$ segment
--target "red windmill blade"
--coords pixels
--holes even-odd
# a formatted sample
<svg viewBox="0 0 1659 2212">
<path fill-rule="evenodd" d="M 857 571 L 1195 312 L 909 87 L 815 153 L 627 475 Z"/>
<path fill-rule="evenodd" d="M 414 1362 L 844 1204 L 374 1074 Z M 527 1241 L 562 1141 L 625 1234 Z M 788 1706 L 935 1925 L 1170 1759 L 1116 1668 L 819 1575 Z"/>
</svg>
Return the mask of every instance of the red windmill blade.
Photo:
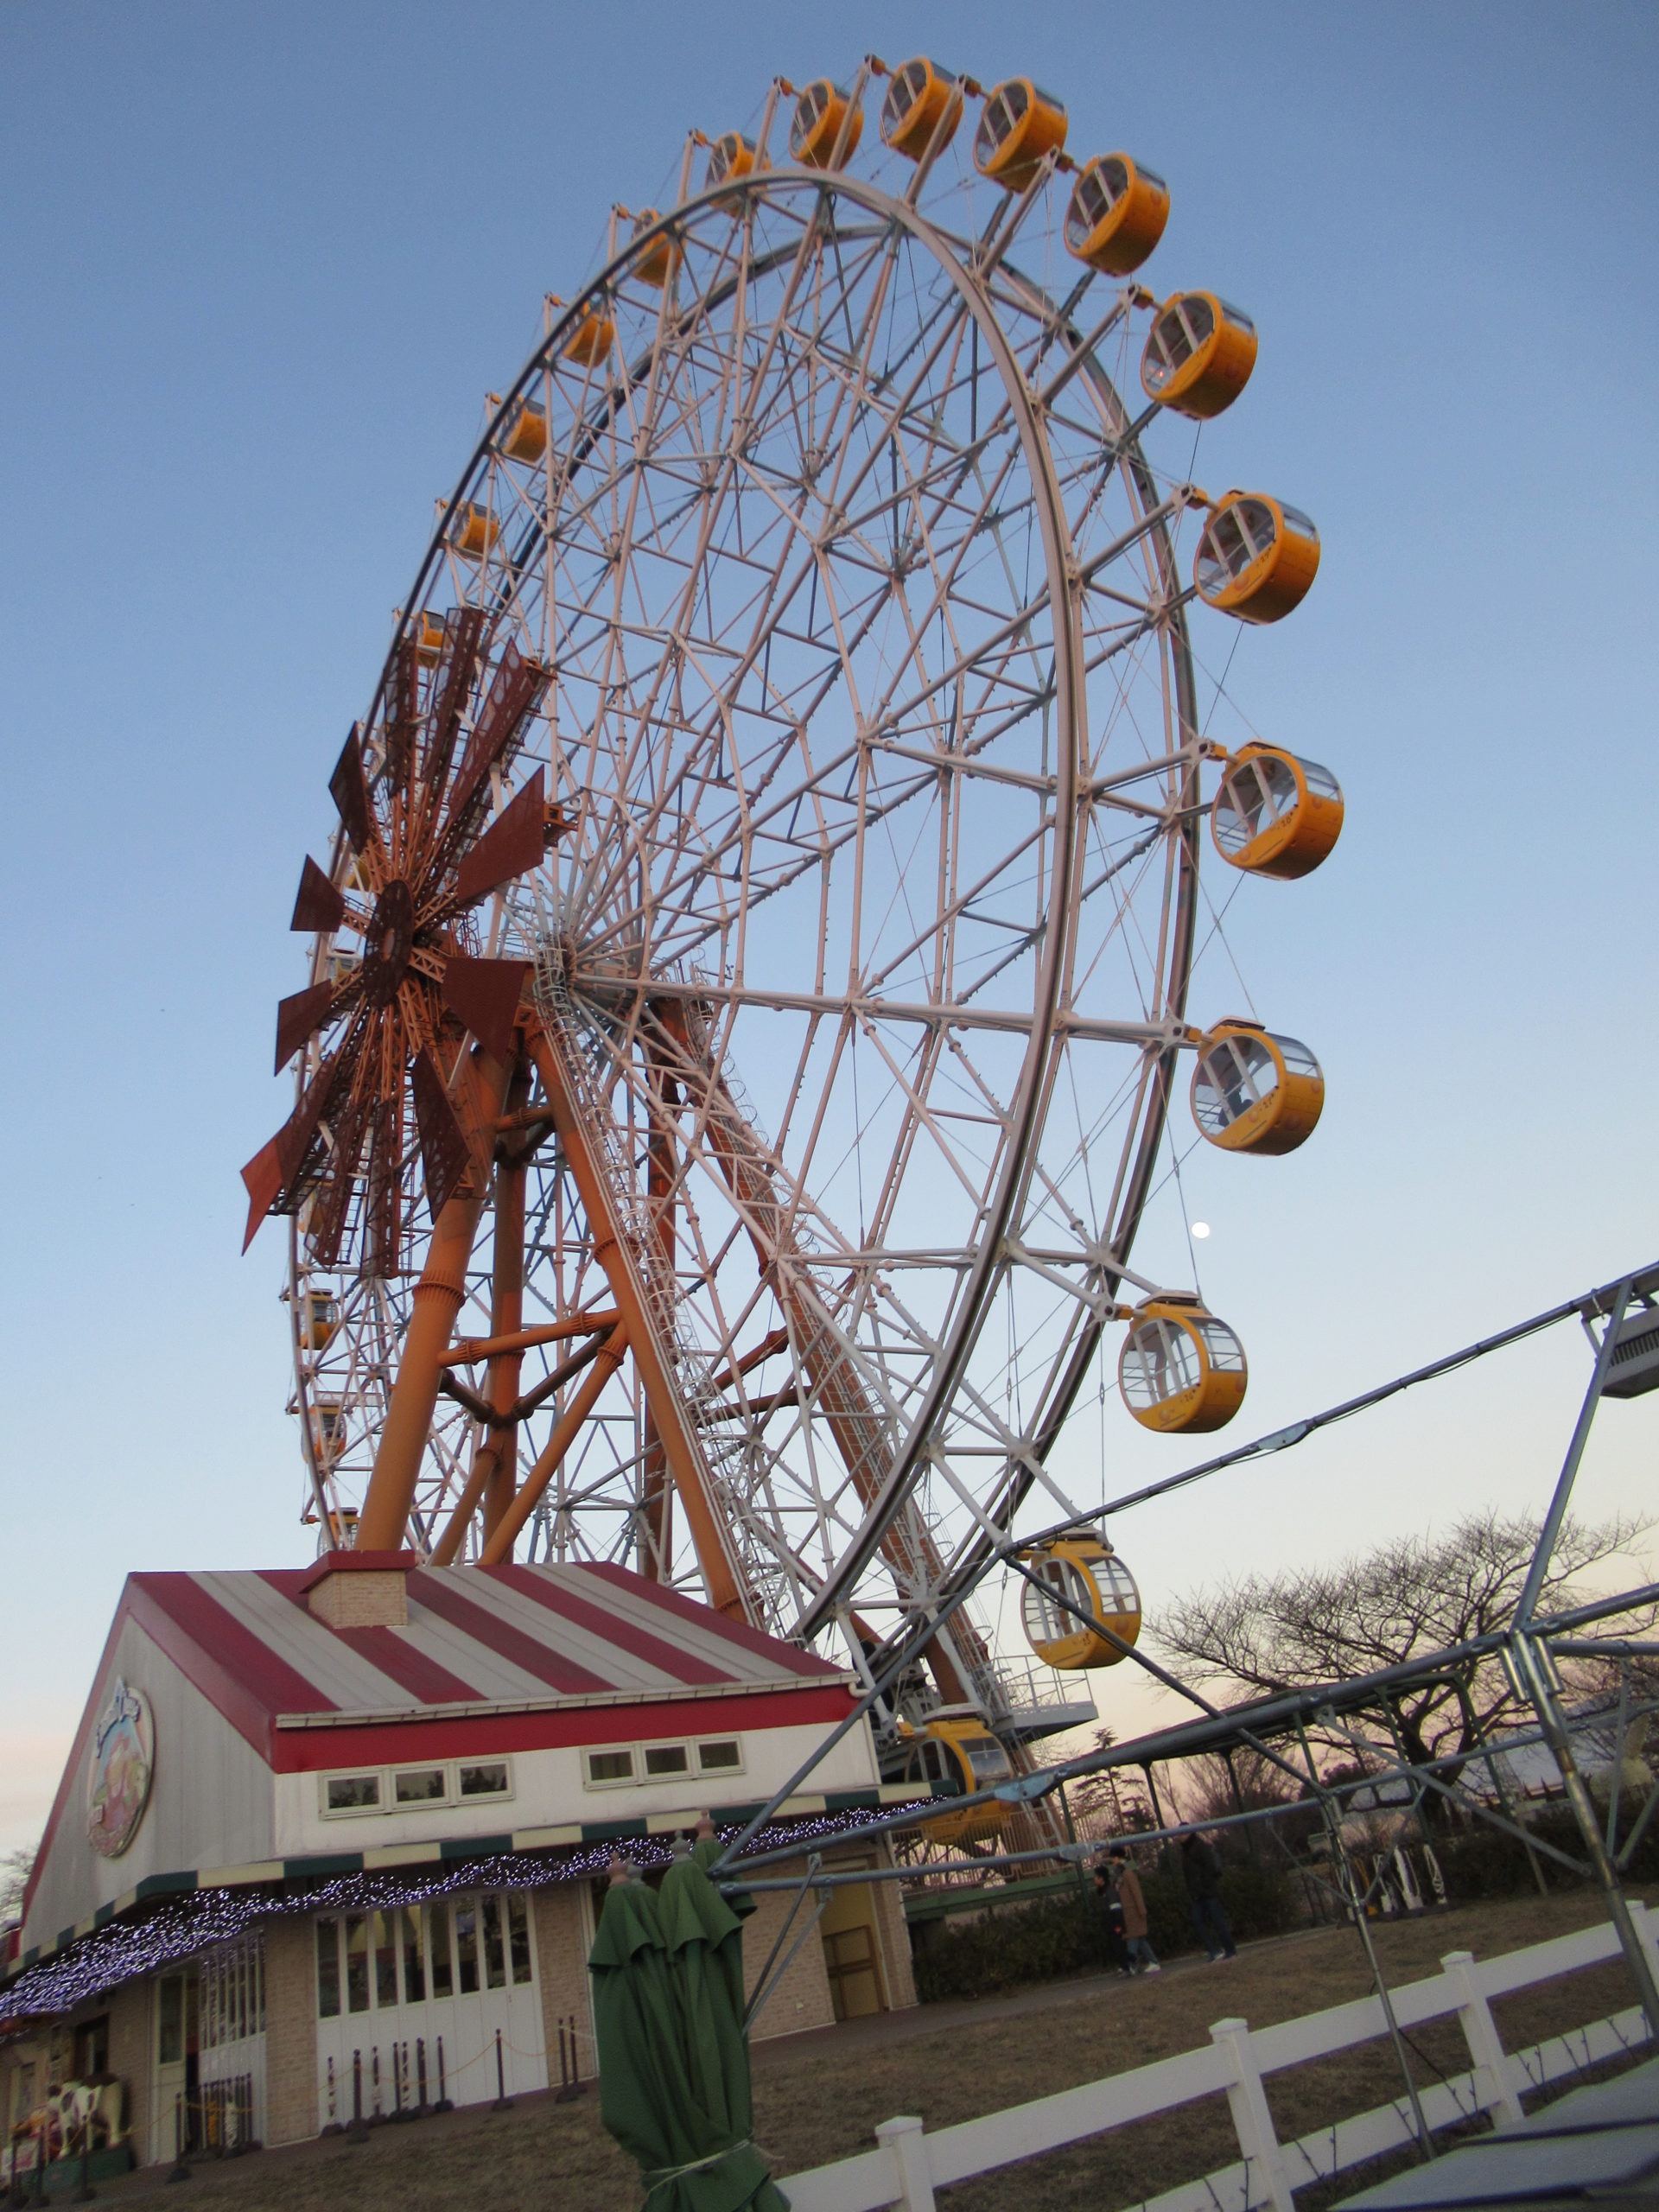
<svg viewBox="0 0 1659 2212">
<path fill-rule="evenodd" d="M 474 1163 L 467 1120 L 455 1096 L 461 1043 L 468 1031 L 498 1058 L 511 1052 L 513 1021 L 528 963 L 477 958 L 468 910 L 536 865 L 563 819 L 544 803 L 544 772 L 539 765 L 489 828 L 484 823 L 495 774 L 508 766 L 550 682 L 550 671 L 509 641 L 492 669 L 483 612 L 463 606 L 446 617 L 441 647 L 427 670 L 411 634 L 397 641 L 382 685 L 385 713 L 378 762 L 354 725 L 329 781 L 345 836 L 339 850 L 344 887 L 306 857 L 290 925 L 317 936 L 355 935 L 359 949 L 277 1007 L 276 1070 L 324 1037 L 318 1064 L 286 1123 L 242 1171 L 250 1202 L 245 1250 L 266 1214 L 306 1212 L 306 1242 L 318 1263 L 333 1266 L 353 1231 L 363 1272 L 385 1275 L 397 1268 L 412 1130 L 433 1218 Z"/>
</svg>

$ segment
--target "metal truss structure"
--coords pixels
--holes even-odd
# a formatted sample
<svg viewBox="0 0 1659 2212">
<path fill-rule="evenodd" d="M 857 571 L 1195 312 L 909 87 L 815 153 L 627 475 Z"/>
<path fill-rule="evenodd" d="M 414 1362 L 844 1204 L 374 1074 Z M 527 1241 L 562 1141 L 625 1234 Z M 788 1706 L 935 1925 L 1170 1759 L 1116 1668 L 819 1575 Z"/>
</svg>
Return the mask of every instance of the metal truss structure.
<svg viewBox="0 0 1659 2212">
<path fill-rule="evenodd" d="M 1600 1888 L 1649 2029 L 1659 2040 L 1659 1985 L 1625 1898 L 1624 1878 L 1659 1811 L 1659 1783 L 1651 1783 L 1622 1834 L 1624 1758 L 1659 1710 L 1652 1669 L 1659 1645 L 1647 1632 L 1606 1635 L 1604 1624 L 1659 1611 L 1659 1584 L 1643 1584 L 1546 1617 L 1537 1611 L 1597 1411 L 1605 1396 L 1636 1397 L 1659 1389 L 1659 1263 L 1638 1270 L 1157 1486 L 1159 1491 L 1206 1478 L 1228 1464 L 1290 1448 L 1322 1428 L 1574 1316 L 1581 1320 L 1594 1354 L 1593 1367 L 1513 1616 L 1503 1629 L 1375 1671 L 1222 1708 L 1140 1649 L 1124 1644 L 1123 1654 L 1200 1712 L 1194 1719 L 1131 1741 L 1020 1775 L 996 1794 L 1021 1808 L 1060 1796 L 1068 1783 L 1123 1770 L 1142 1773 L 1158 1805 L 1152 1770 L 1201 1756 L 1249 1751 L 1283 1773 L 1323 1822 L 1333 1897 L 1359 1928 L 1395 2040 L 1422 2143 L 1429 2142 L 1367 1922 L 1382 1875 L 1359 1885 L 1339 1832 L 1355 1806 L 1375 1805 L 1379 1780 L 1392 1784 L 1414 1817 L 1439 1798 Z M 1521 1709 L 1531 1709 L 1532 1723 L 1507 1738 L 1505 1749 L 1542 1744 L 1554 1758 L 1580 1837 L 1580 1857 L 1520 1822 L 1486 1747 L 1427 1761 L 1407 1755 L 1394 1705 L 1413 1689 L 1455 1681 L 1496 1658 Z M 1600 1659 L 1618 1674 L 1608 1804 L 1600 1811 L 1581 1770 L 1564 1700 L 1561 1661 Z M 1076 1843 L 957 1859 L 937 1851 L 924 1855 L 924 1880 L 978 1884 L 1010 1868 L 1090 1856 L 1098 1846 Z M 803 1787 L 826 1745 L 728 1847 L 721 1866 L 741 1872 L 743 1887 L 826 1888 L 836 1877 L 756 1882 L 756 1872 L 787 1851 L 748 1849 L 778 1806 Z M 1237 1814 L 1136 1829 L 1137 1846 L 1174 1840 L 1197 1828 L 1263 1829 L 1271 1839 L 1292 1807 L 1283 1802 L 1245 1809 Z M 1357 1754 L 1358 1770 L 1331 1779 L 1313 1747 L 1314 1740 Z M 855 1834 L 896 1834 L 918 1820 L 913 1808 L 861 1826 Z M 1471 1767 L 1490 1776 L 1491 1800 L 1455 1784 Z M 919 1624 L 893 1668 L 912 1665 L 930 1630 Z M 916 1880 L 915 1864 L 861 1878 Z M 1031 1572 L 1012 1546 L 1002 1548 L 1010 1567 Z"/>
</svg>

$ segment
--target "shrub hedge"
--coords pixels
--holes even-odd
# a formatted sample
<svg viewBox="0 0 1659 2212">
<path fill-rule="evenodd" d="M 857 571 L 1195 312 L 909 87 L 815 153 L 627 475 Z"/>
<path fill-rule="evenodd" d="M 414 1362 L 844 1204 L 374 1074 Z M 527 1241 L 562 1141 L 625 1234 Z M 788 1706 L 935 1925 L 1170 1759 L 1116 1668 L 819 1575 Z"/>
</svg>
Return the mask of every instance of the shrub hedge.
<svg viewBox="0 0 1659 2212">
<path fill-rule="evenodd" d="M 1066 1892 L 1032 1904 L 990 1910 L 979 1916 L 932 1924 L 916 1948 L 915 1974 L 918 1996 L 923 2002 L 995 1994 L 1029 1982 L 1099 1970 L 1107 1964 L 1104 1922 L 1091 1888 L 1086 1897 Z M 1452 1904 L 1532 1891 L 1535 1880 L 1524 1844 L 1483 1821 L 1473 1820 L 1455 1832 L 1436 1831 L 1432 1842 Z M 1305 1916 L 1294 1887 L 1278 1865 L 1240 1863 L 1225 1866 L 1221 1878 L 1222 1904 L 1236 1938 L 1245 1941 L 1282 1932 Z M 1139 1871 L 1147 1908 L 1149 1939 L 1160 1959 L 1198 1948 L 1181 1877 L 1160 1869 Z M 1557 1803 L 1542 1808 L 1529 1825 L 1537 1839 L 1582 1858 L 1577 1827 L 1569 1808 Z M 1657 1817 L 1642 1836 L 1627 1873 L 1634 1882 L 1659 1882 L 1659 1821 Z M 1573 1888 L 1582 1878 L 1539 1855 L 1550 1889 Z M 1619 1835 L 1630 1834 L 1643 1802 L 1629 1797 L 1620 1809 Z"/>
<path fill-rule="evenodd" d="M 1536 1887 L 1529 1853 L 1521 1840 L 1482 1821 L 1473 1821 L 1455 1834 L 1435 1834 L 1433 1846 L 1452 1902 L 1471 1901 L 1534 1891 Z M 1582 1860 L 1583 1850 L 1575 1820 L 1566 1805 L 1551 1804 L 1528 1823 L 1535 1837 Z M 1659 1881 L 1659 1821 L 1644 1830 L 1625 1874 L 1637 1883 Z M 1581 1881 L 1569 1869 L 1540 1853 L 1538 1858 L 1549 1889 L 1571 1889 Z M 1618 1829 L 1621 1843 L 1633 1829 L 1643 1801 L 1627 1794 L 1621 1804 Z M 1605 1807 L 1597 1807 L 1605 1818 Z"/>
<path fill-rule="evenodd" d="M 1091 1889 L 1088 1896 L 1062 1895 L 1023 1906 L 993 1910 L 970 1919 L 936 1924 L 918 1949 L 914 1962 L 918 1997 L 922 2002 L 990 1995 L 1033 1981 L 1098 1970 L 1108 1964 L 1104 1920 Z M 1284 1876 L 1274 1868 L 1229 1866 L 1220 1878 L 1222 1903 L 1236 1936 L 1242 1939 L 1281 1932 L 1295 1917 L 1294 1894 Z M 1147 1909 L 1149 1941 L 1161 1959 L 1197 1948 L 1183 1883 L 1162 1872 L 1141 1873 Z"/>
</svg>

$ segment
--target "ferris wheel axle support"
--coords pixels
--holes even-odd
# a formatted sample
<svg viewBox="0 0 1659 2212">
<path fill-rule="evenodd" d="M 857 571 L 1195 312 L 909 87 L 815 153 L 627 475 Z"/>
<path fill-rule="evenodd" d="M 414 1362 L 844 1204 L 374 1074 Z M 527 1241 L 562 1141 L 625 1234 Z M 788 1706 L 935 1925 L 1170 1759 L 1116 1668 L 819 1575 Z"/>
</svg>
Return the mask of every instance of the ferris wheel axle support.
<svg viewBox="0 0 1659 2212">
<path fill-rule="evenodd" d="M 729 1618 L 747 1622 L 750 1611 L 715 1498 L 713 1481 L 674 1381 L 616 1213 L 613 1198 L 566 1076 L 561 1049 L 538 1024 L 527 1029 L 527 1044 L 554 1113 L 555 1128 L 594 1240 L 594 1256 L 611 1287 L 657 1433 L 682 1503 L 712 1606 Z"/>
<path fill-rule="evenodd" d="M 493 1529 L 488 1529 L 478 1558 L 480 1565 L 492 1565 L 511 1558 L 513 1544 L 566 1454 L 588 1418 L 612 1376 L 620 1368 L 630 1348 L 627 1331 L 619 1325 L 604 1342 L 594 1358 L 588 1378 L 556 1424 L 546 1446 Z"/>
<path fill-rule="evenodd" d="M 491 1404 L 504 1415 L 518 1403 L 523 1352 L 511 1341 L 522 1328 L 526 1200 L 526 1161 L 519 1156 L 502 1160 L 496 1170 L 494 1240 L 490 1334 L 503 1343 L 489 1361 L 486 1394 Z M 484 1530 L 486 1541 L 503 1521 L 512 1503 L 517 1478 L 518 1426 L 505 1419 L 491 1427 L 479 1449 L 493 1452 L 493 1463 L 483 1487 Z M 522 1060 L 516 1062 L 504 1103 L 509 1115 L 523 1109 L 531 1086 Z"/>
<path fill-rule="evenodd" d="M 496 1465 L 494 1451 L 487 1443 L 476 1455 L 469 1478 L 443 1531 L 432 1550 L 430 1561 L 436 1566 L 453 1565 Z M 601 1352 L 607 1332 L 600 1332 L 575 1353 L 563 1361 L 512 1408 L 507 1421 L 515 1424 L 525 1419 L 550 1397 L 573 1381 Z M 445 1391 L 457 1396 L 476 1420 L 488 1427 L 492 1409 L 469 1393 L 461 1394 L 451 1380 L 446 1378 Z M 619 1324 L 619 1317 L 613 1313 L 607 1318 L 612 1329 Z"/>
<path fill-rule="evenodd" d="M 465 1297 L 467 1272 L 487 1192 L 487 1177 L 474 1162 L 472 1173 L 444 1203 L 435 1225 L 425 1265 L 411 1300 L 411 1316 L 359 1525 L 359 1548 L 391 1551 L 404 1545 L 455 1319 Z M 510 1071 L 480 1048 L 469 1062 L 480 1119 L 487 1128 L 502 1110 Z"/>
</svg>

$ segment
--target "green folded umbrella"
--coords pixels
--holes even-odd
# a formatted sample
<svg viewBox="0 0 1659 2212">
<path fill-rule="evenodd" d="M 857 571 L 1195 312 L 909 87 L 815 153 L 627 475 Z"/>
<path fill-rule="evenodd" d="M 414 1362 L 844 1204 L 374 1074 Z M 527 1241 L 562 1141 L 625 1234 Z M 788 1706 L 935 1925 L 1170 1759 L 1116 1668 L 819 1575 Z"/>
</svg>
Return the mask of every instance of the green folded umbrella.
<svg viewBox="0 0 1659 2212">
<path fill-rule="evenodd" d="M 647 2187 L 645 2212 L 787 2212 L 787 2200 L 771 2181 L 766 2162 L 751 2140 L 753 2103 L 744 2007 L 741 1925 L 739 1911 L 720 1896 L 706 1871 L 721 1855 L 717 1840 L 703 1837 L 690 1857 L 671 1866 L 658 1896 L 636 1879 L 613 1885 L 607 1895 L 588 1966 L 594 1974 L 601 2121 L 641 2167 Z"/>
</svg>

